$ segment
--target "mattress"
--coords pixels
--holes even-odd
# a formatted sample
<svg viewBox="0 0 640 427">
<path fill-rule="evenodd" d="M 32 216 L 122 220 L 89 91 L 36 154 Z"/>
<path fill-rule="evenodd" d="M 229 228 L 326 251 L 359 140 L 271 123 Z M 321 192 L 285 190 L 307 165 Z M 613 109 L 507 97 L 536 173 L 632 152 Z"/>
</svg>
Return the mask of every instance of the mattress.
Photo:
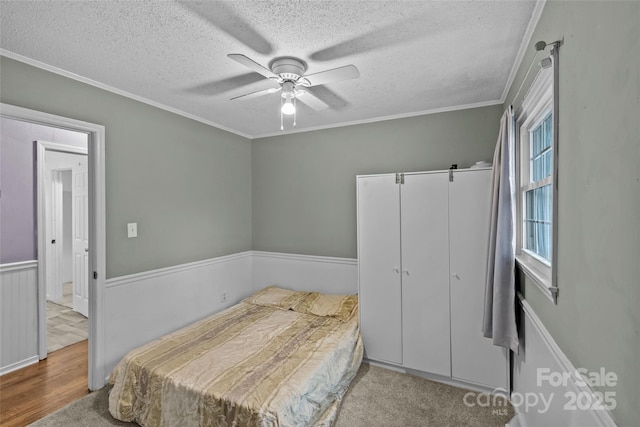
<svg viewBox="0 0 640 427">
<path fill-rule="evenodd" d="M 131 351 L 117 365 L 109 378 L 113 386 L 109 398 L 109 411 L 116 419 L 136 422 L 143 426 L 328 426 L 334 423 L 341 400 L 362 361 L 363 347 L 360 336 L 357 314 L 344 319 L 301 312 L 276 306 L 254 304 L 246 300 L 221 312 Z"/>
</svg>

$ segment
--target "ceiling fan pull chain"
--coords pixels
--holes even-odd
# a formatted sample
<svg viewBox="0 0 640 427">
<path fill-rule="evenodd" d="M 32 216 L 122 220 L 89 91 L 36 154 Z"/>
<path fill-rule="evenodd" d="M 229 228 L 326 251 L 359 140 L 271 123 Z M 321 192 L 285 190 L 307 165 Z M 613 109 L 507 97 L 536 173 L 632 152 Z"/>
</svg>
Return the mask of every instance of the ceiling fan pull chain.
<svg viewBox="0 0 640 427">
<path fill-rule="evenodd" d="M 280 99 L 281 99 L 280 117 L 281 126 L 281 130 L 283 130 L 283 115 L 284 115 L 282 111 L 283 104 L 284 100 L 285 99 L 281 97 Z"/>
<path fill-rule="evenodd" d="M 293 125 L 295 128 L 296 124 L 297 108 L 296 101 L 296 97 L 294 97 L 293 100 L 294 110 Z"/>
</svg>

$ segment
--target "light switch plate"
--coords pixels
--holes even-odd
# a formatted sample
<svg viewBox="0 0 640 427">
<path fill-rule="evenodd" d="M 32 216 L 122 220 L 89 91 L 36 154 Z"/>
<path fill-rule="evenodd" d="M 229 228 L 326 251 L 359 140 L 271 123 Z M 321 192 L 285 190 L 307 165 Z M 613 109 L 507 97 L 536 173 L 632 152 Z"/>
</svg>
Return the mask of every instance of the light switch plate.
<svg viewBox="0 0 640 427">
<path fill-rule="evenodd" d="M 127 230 L 128 238 L 132 238 L 137 237 L 137 223 L 128 223 L 127 226 Z"/>
</svg>

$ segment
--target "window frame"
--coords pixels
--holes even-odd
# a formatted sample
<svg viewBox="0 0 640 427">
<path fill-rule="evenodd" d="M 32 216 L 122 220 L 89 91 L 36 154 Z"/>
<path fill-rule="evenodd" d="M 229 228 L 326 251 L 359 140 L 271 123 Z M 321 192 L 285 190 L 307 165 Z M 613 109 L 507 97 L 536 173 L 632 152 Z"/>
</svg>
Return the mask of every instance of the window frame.
<svg viewBox="0 0 640 427">
<path fill-rule="evenodd" d="M 515 155 L 516 173 L 516 198 L 517 208 L 516 215 L 517 219 L 516 228 L 516 261 L 525 274 L 529 277 L 552 302 L 557 303 L 557 217 L 558 130 L 557 83 L 555 59 L 552 55 L 553 67 L 547 69 L 541 68 L 525 97 L 516 118 L 516 151 Z M 530 176 L 530 132 L 546 118 L 550 112 L 552 116 L 552 140 L 551 144 L 552 168 L 550 176 L 538 181 L 542 185 L 551 184 L 551 201 L 552 205 L 551 222 L 551 260 L 547 260 L 524 247 L 525 241 L 524 200 L 526 191 L 539 186 L 531 183 Z"/>
</svg>

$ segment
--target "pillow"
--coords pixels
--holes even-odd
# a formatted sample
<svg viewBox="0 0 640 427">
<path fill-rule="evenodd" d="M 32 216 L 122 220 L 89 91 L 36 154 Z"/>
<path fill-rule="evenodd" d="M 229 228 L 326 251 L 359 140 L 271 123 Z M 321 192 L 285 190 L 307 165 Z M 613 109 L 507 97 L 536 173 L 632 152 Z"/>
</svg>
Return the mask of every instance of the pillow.
<svg viewBox="0 0 640 427">
<path fill-rule="evenodd" d="M 293 291 L 281 288 L 271 285 L 255 293 L 244 301 L 246 301 L 255 305 L 276 307 L 284 310 L 288 310 L 305 297 L 309 292 Z"/>
<path fill-rule="evenodd" d="M 357 312 L 358 300 L 357 295 L 338 295 L 322 294 L 317 292 L 313 292 L 308 294 L 304 297 L 294 306 L 290 309 L 305 314 L 311 314 L 323 317 L 334 317 L 344 322 L 348 320 Z"/>
</svg>

